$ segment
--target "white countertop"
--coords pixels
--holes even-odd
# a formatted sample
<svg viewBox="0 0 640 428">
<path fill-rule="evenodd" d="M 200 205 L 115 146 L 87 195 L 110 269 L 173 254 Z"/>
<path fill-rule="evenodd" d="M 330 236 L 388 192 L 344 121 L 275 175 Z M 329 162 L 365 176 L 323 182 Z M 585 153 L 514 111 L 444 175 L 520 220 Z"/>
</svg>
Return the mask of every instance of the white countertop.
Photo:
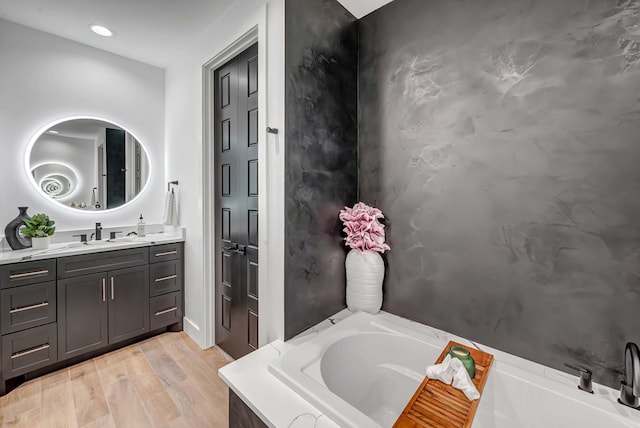
<svg viewBox="0 0 640 428">
<path fill-rule="evenodd" d="M 37 250 L 29 249 L 0 252 L 0 265 L 27 261 L 57 258 L 71 255 L 75 255 L 104 252 L 123 249 L 134 248 L 185 241 L 185 230 L 181 229 L 174 233 L 167 233 L 167 232 L 148 234 L 144 237 L 136 237 L 131 240 L 126 240 L 122 238 L 114 240 L 103 240 L 101 244 L 94 241 L 88 244 L 82 244 L 78 242 L 67 242 L 51 244 L 49 249 L 45 250 Z"/>
<path fill-rule="evenodd" d="M 249 407 L 256 414 L 271 428 L 340 428 L 336 424 L 292 390 L 268 372 L 268 366 L 272 361 L 291 349 L 315 336 L 321 331 L 340 321 L 344 320 L 352 314 L 347 308 L 340 312 L 288 341 L 277 340 L 224 367 L 219 370 L 219 375 L 227 384 Z"/>
</svg>

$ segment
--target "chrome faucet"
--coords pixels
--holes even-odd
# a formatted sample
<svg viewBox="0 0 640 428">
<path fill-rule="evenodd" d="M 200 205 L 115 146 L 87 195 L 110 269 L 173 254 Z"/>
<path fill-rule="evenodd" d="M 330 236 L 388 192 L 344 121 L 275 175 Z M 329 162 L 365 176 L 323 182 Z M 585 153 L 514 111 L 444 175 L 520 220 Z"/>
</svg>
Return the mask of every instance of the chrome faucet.
<svg viewBox="0 0 640 428">
<path fill-rule="evenodd" d="M 590 370 L 583 367 L 577 366 L 570 364 L 565 363 L 565 366 L 577 371 L 580 373 L 580 382 L 577 388 L 588 393 L 593 394 L 592 377 L 592 373 Z"/>
<path fill-rule="evenodd" d="M 621 393 L 618 401 L 622 404 L 630 407 L 638 409 L 640 405 L 639 399 L 640 395 L 640 350 L 636 344 L 628 341 L 625 348 L 625 368 L 624 379 L 621 383 Z"/>
</svg>

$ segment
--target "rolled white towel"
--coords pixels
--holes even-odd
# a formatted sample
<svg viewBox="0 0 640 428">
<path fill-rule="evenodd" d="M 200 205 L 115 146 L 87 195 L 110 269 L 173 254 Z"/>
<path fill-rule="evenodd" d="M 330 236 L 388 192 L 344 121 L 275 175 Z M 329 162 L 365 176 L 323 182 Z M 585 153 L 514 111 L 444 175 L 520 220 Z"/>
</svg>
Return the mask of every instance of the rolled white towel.
<svg viewBox="0 0 640 428">
<path fill-rule="evenodd" d="M 175 200 L 175 196 L 172 191 L 168 191 L 166 195 L 163 213 L 163 225 L 173 225 L 175 219 L 176 211 Z"/>
<path fill-rule="evenodd" d="M 426 374 L 429 378 L 439 380 L 446 384 L 452 384 L 453 387 L 462 391 L 468 399 L 472 401 L 481 397 L 479 392 L 471 380 L 468 373 L 460 360 L 447 354 L 442 363 L 428 366 L 426 370 Z"/>
</svg>

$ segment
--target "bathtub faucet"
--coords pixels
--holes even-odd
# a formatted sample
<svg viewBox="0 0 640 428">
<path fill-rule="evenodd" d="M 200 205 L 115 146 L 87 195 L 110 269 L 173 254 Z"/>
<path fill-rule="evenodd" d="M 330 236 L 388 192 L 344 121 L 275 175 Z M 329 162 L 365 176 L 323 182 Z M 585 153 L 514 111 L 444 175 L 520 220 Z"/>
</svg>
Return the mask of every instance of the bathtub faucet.
<svg viewBox="0 0 640 428">
<path fill-rule="evenodd" d="M 621 383 L 621 394 L 618 401 L 622 404 L 631 407 L 636 408 L 640 407 L 639 399 L 640 395 L 640 350 L 636 344 L 630 342 L 626 344 L 625 351 L 625 368 L 624 379 Z"/>
</svg>

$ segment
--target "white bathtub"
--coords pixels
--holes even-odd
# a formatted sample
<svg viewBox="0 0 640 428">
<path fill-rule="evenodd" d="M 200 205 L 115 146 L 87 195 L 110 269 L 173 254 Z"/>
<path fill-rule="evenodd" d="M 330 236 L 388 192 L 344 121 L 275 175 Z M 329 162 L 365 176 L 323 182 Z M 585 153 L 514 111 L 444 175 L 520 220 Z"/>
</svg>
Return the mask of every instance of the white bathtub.
<svg viewBox="0 0 640 428">
<path fill-rule="evenodd" d="M 343 428 L 391 427 L 423 379 L 425 367 L 435 361 L 450 339 L 472 345 L 469 341 L 387 313 L 372 314 L 357 313 L 283 355 L 269 366 L 269 371 Z M 495 359 L 472 427 L 477 428 L 545 428 L 590 427 L 597 428 L 640 427 L 640 412 L 616 403 L 617 391 L 594 383 L 595 394 L 591 395 L 577 389 L 578 378 L 564 373 L 478 344 L 481 349 L 494 355 Z"/>
</svg>

